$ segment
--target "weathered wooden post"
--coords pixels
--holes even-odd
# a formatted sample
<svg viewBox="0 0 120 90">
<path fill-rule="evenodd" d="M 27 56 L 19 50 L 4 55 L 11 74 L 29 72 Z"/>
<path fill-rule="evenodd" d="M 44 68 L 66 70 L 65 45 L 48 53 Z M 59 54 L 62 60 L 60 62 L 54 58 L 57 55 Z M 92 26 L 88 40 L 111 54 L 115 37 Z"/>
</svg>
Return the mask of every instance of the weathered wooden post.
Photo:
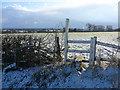
<svg viewBox="0 0 120 90">
<path fill-rule="evenodd" d="M 55 36 L 55 44 L 54 53 L 54 57 L 57 58 L 58 61 L 61 61 L 61 55 L 60 50 L 59 37 Z"/>
<path fill-rule="evenodd" d="M 95 58 L 96 50 L 97 37 L 93 37 L 91 38 L 90 51 L 90 65 L 94 65 Z"/>
<path fill-rule="evenodd" d="M 66 63 L 68 50 L 68 36 L 69 26 L 70 22 L 68 18 L 66 20 L 66 25 L 64 35 L 64 49 L 65 47 L 64 54 L 64 65 Z"/>
</svg>

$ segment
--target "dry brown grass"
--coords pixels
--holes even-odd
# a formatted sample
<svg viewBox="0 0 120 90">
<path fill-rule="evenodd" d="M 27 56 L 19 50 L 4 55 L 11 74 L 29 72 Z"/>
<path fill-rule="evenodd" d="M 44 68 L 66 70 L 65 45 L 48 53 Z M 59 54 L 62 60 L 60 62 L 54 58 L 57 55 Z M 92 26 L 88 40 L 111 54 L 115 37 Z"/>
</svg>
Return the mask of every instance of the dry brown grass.
<svg viewBox="0 0 120 90">
<path fill-rule="evenodd" d="M 98 53 L 98 57 L 95 63 L 96 65 L 100 66 L 104 69 L 105 69 L 110 66 L 114 67 L 112 66 L 116 67 L 120 67 L 119 62 L 120 64 L 120 58 L 118 58 L 118 53 L 120 52 L 108 53 L 107 52 L 107 57 L 108 57 L 110 58 L 106 58 L 104 55 L 103 57 L 103 53 L 104 53 L 102 49 L 98 50 L 98 51 L 97 55 Z"/>
</svg>

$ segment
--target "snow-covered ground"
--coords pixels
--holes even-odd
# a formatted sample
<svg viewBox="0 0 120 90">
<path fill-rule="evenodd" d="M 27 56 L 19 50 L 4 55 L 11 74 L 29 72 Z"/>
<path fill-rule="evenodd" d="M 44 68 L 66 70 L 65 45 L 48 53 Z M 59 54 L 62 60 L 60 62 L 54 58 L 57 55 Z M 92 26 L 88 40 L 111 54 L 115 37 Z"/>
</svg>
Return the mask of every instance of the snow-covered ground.
<svg viewBox="0 0 120 90">
<path fill-rule="evenodd" d="M 31 77 L 33 74 L 35 72 L 40 69 L 39 68 L 37 65 L 36 67 L 32 67 L 24 70 L 10 71 L 6 73 L 3 72 L 2 75 L 2 88 L 20 88 L 27 87 L 27 84 L 31 83 Z"/>
<path fill-rule="evenodd" d="M 120 80 L 119 81 L 120 74 L 119 76 L 120 68 L 114 67 L 109 67 L 106 69 L 100 68 L 102 67 L 97 67 L 93 69 L 89 67 L 84 71 L 81 73 L 75 69 L 73 65 L 63 65 L 61 66 L 56 68 L 48 69 L 43 69 L 38 66 L 29 68 L 22 70 L 10 71 L 6 73 L 4 71 L 2 74 L 2 87 L 5 88 L 43 88 L 41 87 L 50 88 L 118 88 L 119 83 L 118 83 Z M 117 45 L 118 43 L 117 39 L 118 35 L 118 33 L 108 32 L 105 33 L 70 33 L 69 35 L 69 39 L 72 40 L 90 40 L 91 37 L 96 36 L 97 36 L 97 40 L 108 43 L 115 44 Z M 69 46 L 73 49 L 89 49 L 89 46 L 87 45 L 79 44 L 78 46 L 76 45 L 69 44 Z M 103 49 L 104 51 L 101 53 L 105 56 L 102 56 L 108 58 L 107 54 L 103 54 L 107 52 Z M 71 56 L 75 56 L 77 54 L 71 54 Z M 86 58 L 89 59 L 88 56 L 86 53 Z M 112 50 L 109 48 L 104 48 L 110 50 Z M 81 55 L 84 56 L 85 58 L 85 55 Z M 62 38 L 62 35 L 61 36 Z M 97 48 L 98 50 L 98 47 Z"/>
<path fill-rule="evenodd" d="M 91 68 L 90 67 L 86 69 L 86 70 L 81 73 L 80 72 L 76 70 L 72 64 L 68 65 L 65 65 L 59 66 L 55 68 L 49 69 L 42 69 L 38 66 L 29 68 L 27 69 L 14 71 L 10 71 L 6 73 L 3 72 L 2 75 L 2 87 L 5 88 L 43 88 L 41 87 L 50 88 L 118 88 L 118 80 L 120 76 L 119 74 L 120 68 L 119 69 L 115 67 L 110 67 L 105 70 L 104 71 L 101 67 Z"/>
</svg>

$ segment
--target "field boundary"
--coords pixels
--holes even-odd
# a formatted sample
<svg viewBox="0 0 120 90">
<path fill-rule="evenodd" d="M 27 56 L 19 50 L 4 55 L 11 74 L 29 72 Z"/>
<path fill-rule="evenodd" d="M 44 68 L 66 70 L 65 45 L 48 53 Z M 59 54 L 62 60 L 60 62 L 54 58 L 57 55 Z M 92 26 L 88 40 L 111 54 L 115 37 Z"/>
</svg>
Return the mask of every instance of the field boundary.
<svg viewBox="0 0 120 90">
<path fill-rule="evenodd" d="M 69 19 L 66 19 L 66 26 L 64 36 L 64 49 L 65 47 L 64 52 L 64 63 L 66 63 L 66 61 L 70 61 L 75 62 L 75 60 L 73 59 L 69 59 L 67 58 L 68 54 L 67 56 L 68 52 L 75 53 L 90 53 L 89 61 L 85 61 L 88 62 L 92 65 L 94 65 L 96 53 L 96 45 L 99 45 L 112 48 L 119 49 L 120 49 L 120 46 L 119 46 L 112 44 L 102 42 L 98 41 L 97 42 L 97 37 L 91 37 L 91 40 L 89 41 L 85 41 L 79 40 L 81 41 L 77 40 L 68 40 L 69 25 L 70 23 Z M 68 43 L 81 43 L 90 44 L 90 50 L 68 50 Z"/>
</svg>

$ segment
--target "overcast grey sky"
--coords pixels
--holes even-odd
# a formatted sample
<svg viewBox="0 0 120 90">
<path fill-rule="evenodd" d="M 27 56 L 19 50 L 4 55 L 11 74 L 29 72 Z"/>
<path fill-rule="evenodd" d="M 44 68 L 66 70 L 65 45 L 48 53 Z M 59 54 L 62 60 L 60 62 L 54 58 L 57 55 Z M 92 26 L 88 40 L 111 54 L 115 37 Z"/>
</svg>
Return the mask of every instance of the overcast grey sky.
<svg viewBox="0 0 120 90">
<path fill-rule="evenodd" d="M 10 0 L 5 1 L 7 2 L 2 2 L 2 27 L 5 28 L 56 28 L 60 27 L 60 28 L 65 25 L 65 19 L 68 18 L 69 18 L 71 23 L 70 26 L 72 28 L 81 28 L 85 27 L 85 24 L 88 23 L 99 25 L 113 25 L 114 29 L 118 27 L 118 1 L 120 0 L 61 0 L 57 1 L 49 0 L 49 3 L 48 0 L 44 1 L 38 0 L 37 2 L 33 2 L 33 0 L 32 0 L 28 2 L 14 2 L 14 0 L 11 3 Z"/>
</svg>

